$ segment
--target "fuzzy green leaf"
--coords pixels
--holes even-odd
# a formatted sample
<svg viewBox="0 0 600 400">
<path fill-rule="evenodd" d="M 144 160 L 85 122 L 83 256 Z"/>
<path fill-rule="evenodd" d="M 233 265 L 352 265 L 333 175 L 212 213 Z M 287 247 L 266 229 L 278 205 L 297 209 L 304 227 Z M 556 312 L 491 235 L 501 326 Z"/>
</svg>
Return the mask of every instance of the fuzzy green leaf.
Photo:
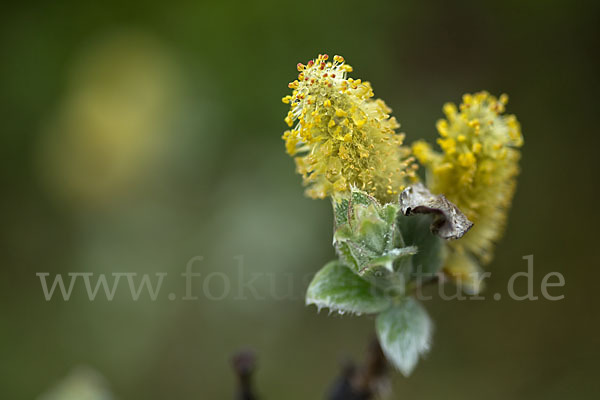
<svg viewBox="0 0 600 400">
<path fill-rule="evenodd" d="M 357 204 L 365 206 L 368 206 L 373 204 L 377 205 L 379 204 L 375 198 L 360 190 L 352 188 L 351 193 L 352 204 Z"/>
<path fill-rule="evenodd" d="M 370 261 L 368 265 L 364 267 L 360 272 L 361 274 L 375 267 L 381 267 L 385 268 L 388 272 L 394 272 L 394 262 L 402 258 L 409 257 L 413 255 L 417 254 L 418 249 L 414 246 L 405 247 L 397 249 L 393 249 L 385 253 L 381 256 L 374 259 Z"/>
<path fill-rule="evenodd" d="M 346 312 L 358 314 L 367 313 L 377 313 L 389 307 L 390 303 L 390 299 L 385 296 L 384 292 L 358 276 L 349 268 L 337 261 L 331 261 L 322 268 L 314 277 L 308 288 L 306 296 L 306 305 L 313 304 L 320 309 L 324 307 L 343 313 Z"/>
<path fill-rule="evenodd" d="M 335 227 L 348 223 L 348 212 L 349 200 L 345 198 L 340 198 L 338 199 L 332 199 L 332 203 L 334 211 L 334 223 L 335 221 L 334 227 Z"/>
<path fill-rule="evenodd" d="M 376 330 L 383 352 L 391 363 L 406 376 L 410 375 L 417 363 L 420 356 L 424 354 L 429 350 L 432 332 L 432 323 L 424 308 L 415 300 L 407 297 L 401 304 L 395 305 L 378 315 L 376 321 Z"/>
<path fill-rule="evenodd" d="M 343 263 L 349 266 L 357 273 L 367 267 L 371 261 L 384 255 L 395 248 L 398 241 L 399 232 L 396 227 L 396 215 L 398 211 L 397 206 L 389 204 L 382 207 L 372 198 L 365 193 L 355 190 L 351 194 L 351 202 L 343 198 L 334 200 L 333 204 L 336 223 L 334 235 L 334 244 Z"/>
</svg>

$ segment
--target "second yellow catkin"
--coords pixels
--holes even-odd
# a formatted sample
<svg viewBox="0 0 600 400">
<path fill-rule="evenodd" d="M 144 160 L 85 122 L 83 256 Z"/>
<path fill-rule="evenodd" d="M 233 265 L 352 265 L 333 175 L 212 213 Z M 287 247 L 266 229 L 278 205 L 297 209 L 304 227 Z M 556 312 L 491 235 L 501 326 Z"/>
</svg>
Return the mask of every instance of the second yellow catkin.
<svg viewBox="0 0 600 400">
<path fill-rule="evenodd" d="M 429 144 L 419 141 L 413 144 L 413 152 L 421 164 L 426 167 L 427 183 L 430 190 L 437 194 L 443 194 L 460 208 L 475 225 L 461 240 L 449 242 L 449 254 L 445 268 L 447 273 L 459 280 L 467 286 L 476 284 L 479 264 L 485 264 L 491 261 L 495 243 L 502 235 L 505 227 L 507 214 L 511 204 L 516 185 L 516 177 L 519 172 L 520 147 L 523 143 L 520 125 L 514 115 L 504 115 L 505 107 L 508 100 L 506 94 L 497 98 L 486 92 L 465 95 L 459 107 L 452 103 L 447 103 L 443 108 L 446 118 L 438 121 L 437 128 L 440 137 L 437 141 L 442 152 L 434 151 Z"/>
</svg>

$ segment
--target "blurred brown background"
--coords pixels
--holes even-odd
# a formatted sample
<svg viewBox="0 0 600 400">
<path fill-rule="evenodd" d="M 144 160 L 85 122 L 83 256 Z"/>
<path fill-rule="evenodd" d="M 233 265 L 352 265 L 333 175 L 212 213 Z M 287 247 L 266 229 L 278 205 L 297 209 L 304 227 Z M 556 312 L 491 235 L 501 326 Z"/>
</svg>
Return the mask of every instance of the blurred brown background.
<svg viewBox="0 0 600 400">
<path fill-rule="evenodd" d="M 228 360 L 237 348 L 252 347 L 259 355 L 258 388 L 264 399 L 321 399 L 344 356 L 361 357 L 372 332 L 373 319 L 331 316 L 302 305 L 306 279 L 332 257 L 330 204 L 303 198 L 303 189 L 280 139 L 287 107 L 279 101 L 296 75 L 295 66 L 323 52 L 344 55 L 355 70 L 352 76 L 370 80 L 377 95 L 391 106 L 410 142 L 422 137 L 432 141 L 444 101 L 460 101 L 461 93 L 482 90 L 511 95 L 507 111 L 518 116 L 525 136 L 522 170 L 506 236 L 498 247 L 485 301 L 430 301 L 426 305 L 436 324 L 433 349 L 409 379 L 394 375 L 394 399 L 592 399 L 600 396 L 597 282 L 599 278 L 596 241 L 598 180 L 599 3 L 590 1 L 481 1 L 211 2 L 103 1 L 17 2 L 1 5 L 0 20 L 1 211 L 0 398 L 32 400 L 60 384 L 75 386 L 104 379 L 114 396 L 121 399 L 214 399 L 230 397 L 235 383 Z M 88 300 L 82 284 L 76 285 L 71 299 L 45 301 L 36 272 L 63 273 L 168 272 L 156 302 L 145 295 L 133 302 L 124 279 L 111 303 L 100 293 L 94 302 Z M 192 256 L 205 257 L 193 268 L 204 275 L 222 271 L 236 284 L 240 254 L 246 279 L 258 273 L 257 290 L 265 299 L 236 300 L 234 294 L 215 302 L 201 295 L 202 277 L 193 283 L 197 301 L 183 301 L 184 282 L 180 276 Z M 563 301 L 493 301 L 490 294 L 505 291 L 509 275 L 527 268 L 522 256 L 534 254 L 536 292 L 545 273 L 559 270 L 566 278 Z M 278 300 L 271 292 L 273 286 L 284 295 L 291 278 L 293 298 Z M 214 278 L 214 294 L 224 290 L 218 278 Z"/>
</svg>

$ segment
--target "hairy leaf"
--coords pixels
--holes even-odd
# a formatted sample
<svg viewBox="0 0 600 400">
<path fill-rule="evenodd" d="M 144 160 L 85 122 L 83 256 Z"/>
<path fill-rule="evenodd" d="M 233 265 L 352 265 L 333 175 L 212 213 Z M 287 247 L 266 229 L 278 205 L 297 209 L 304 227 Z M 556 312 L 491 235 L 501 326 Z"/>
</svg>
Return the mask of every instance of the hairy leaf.
<svg viewBox="0 0 600 400">
<path fill-rule="evenodd" d="M 376 330 L 382 348 L 389 361 L 406 376 L 410 375 L 417 363 L 420 356 L 424 354 L 429 350 L 432 332 L 432 322 L 423 307 L 415 299 L 407 298 L 400 304 L 395 305 L 378 315 L 376 321 Z"/>
<path fill-rule="evenodd" d="M 390 299 L 385 296 L 384 292 L 357 275 L 349 268 L 337 261 L 331 261 L 322 268 L 314 277 L 308 288 L 306 296 L 306 304 L 314 304 L 320 309 L 324 307 L 343 313 L 346 312 L 358 314 L 367 313 L 377 313 L 389 307 L 390 303 Z"/>
</svg>

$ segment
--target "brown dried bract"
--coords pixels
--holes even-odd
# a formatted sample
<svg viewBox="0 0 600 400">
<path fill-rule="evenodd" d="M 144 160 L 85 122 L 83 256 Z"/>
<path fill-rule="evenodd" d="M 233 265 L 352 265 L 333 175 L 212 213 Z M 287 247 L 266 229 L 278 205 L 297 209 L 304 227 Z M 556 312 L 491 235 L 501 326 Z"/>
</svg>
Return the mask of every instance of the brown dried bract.
<svg viewBox="0 0 600 400">
<path fill-rule="evenodd" d="M 443 195 L 433 195 L 422 183 L 418 183 L 405 189 L 399 196 L 399 201 L 402 213 L 407 216 L 415 214 L 433 214 L 434 218 L 431 227 L 432 232 L 443 239 L 448 240 L 461 238 L 474 224 L 462 213 L 458 207 L 451 202 Z"/>
</svg>

